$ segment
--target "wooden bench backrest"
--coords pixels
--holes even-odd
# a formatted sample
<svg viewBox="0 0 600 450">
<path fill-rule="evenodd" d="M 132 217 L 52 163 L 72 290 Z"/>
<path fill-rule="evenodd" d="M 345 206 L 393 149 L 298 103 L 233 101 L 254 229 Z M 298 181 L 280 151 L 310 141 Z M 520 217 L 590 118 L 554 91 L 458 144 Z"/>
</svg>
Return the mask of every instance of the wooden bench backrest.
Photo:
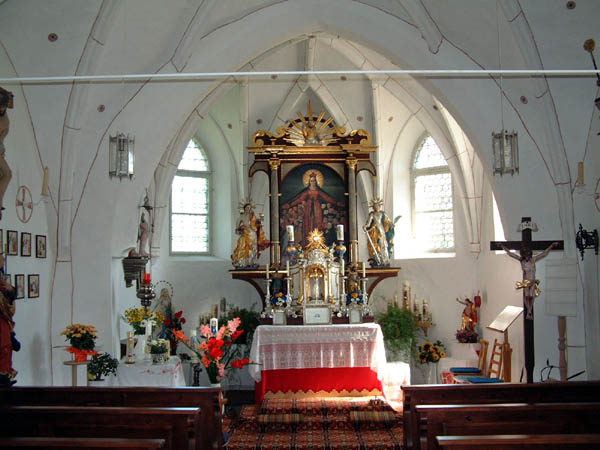
<svg viewBox="0 0 600 450">
<path fill-rule="evenodd" d="M 563 450 L 572 448 L 587 449 L 600 447 L 600 434 L 586 434 L 526 434 L 516 435 L 512 434 L 506 435 L 457 436 L 438 436 L 436 440 L 440 448 L 450 450 L 494 450 L 521 449 L 533 446 L 545 450 Z"/>
<path fill-rule="evenodd" d="M 402 386 L 404 397 L 404 449 L 418 449 L 419 445 L 420 429 L 419 430 L 420 419 L 415 410 L 417 405 L 434 404 L 478 404 L 506 402 L 524 402 L 533 403 L 556 402 L 586 402 L 592 400 L 600 400 L 600 381 L 573 381 L 571 382 L 553 382 L 528 384 L 510 383 L 478 385 L 458 385 L 454 384 L 442 385 L 424 385 Z"/>
<path fill-rule="evenodd" d="M 222 403 L 222 390 L 218 388 L 188 387 L 176 388 L 146 387 L 34 387 L 16 387 L 0 389 L 0 405 L 42 405 L 89 406 L 170 407 L 200 407 L 200 419 L 195 428 L 198 433 L 197 440 L 197 448 L 221 448 L 223 444 L 222 439 L 222 433 L 215 432 L 222 429 L 221 407 Z"/>
<path fill-rule="evenodd" d="M 482 435 L 515 433 L 546 434 L 585 433 L 595 430 L 600 431 L 600 403 L 553 403 L 531 404 L 521 403 L 517 404 L 459 405 L 421 405 L 416 408 L 421 415 L 427 418 L 427 448 L 431 450 L 438 449 L 436 437 L 446 435 Z"/>
<path fill-rule="evenodd" d="M 165 448 L 175 449 L 189 449 L 188 428 L 188 420 L 190 416 L 195 423 L 199 418 L 199 408 L 96 407 L 44 406 L 1 406 L 0 411 L 0 435 L 12 437 L 36 435 L 40 436 L 81 437 L 99 436 L 121 438 L 160 438 L 165 440 Z"/>
<path fill-rule="evenodd" d="M 148 450 L 164 448 L 165 443 L 165 439 L 142 439 L 130 438 L 126 439 L 118 438 L 78 437 L 5 437 L 0 440 L 0 449 L 5 448 L 13 449 L 18 448 L 26 449 L 53 448 L 63 449 L 68 448 L 80 449 L 84 448 L 90 450 L 96 449 L 129 450 Z"/>
</svg>

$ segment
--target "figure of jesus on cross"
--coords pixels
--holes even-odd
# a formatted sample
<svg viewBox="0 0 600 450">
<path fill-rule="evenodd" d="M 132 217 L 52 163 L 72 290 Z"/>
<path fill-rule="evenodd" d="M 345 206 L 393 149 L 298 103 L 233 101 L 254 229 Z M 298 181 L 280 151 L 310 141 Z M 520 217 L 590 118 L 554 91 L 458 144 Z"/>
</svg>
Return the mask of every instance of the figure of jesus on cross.
<svg viewBox="0 0 600 450">
<path fill-rule="evenodd" d="M 523 217 L 519 229 L 522 233 L 522 241 L 505 241 L 507 242 L 493 241 L 490 244 L 490 250 L 503 250 L 511 257 L 519 261 L 521 265 L 523 273 L 523 280 L 517 283 L 517 289 L 523 289 L 523 301 L 526 312 L 524 319 L 525 361 L 525 366 L 527 373 L 527 383 L 533 383 L 533 372 L 535 360 L 534 351 L 533 303 L 536 296 L 539 295 L 540 290 L 538 286 L 539 282 L 536 278 L 536 262 L 547 255 L 552 250 L 563 250 L 564 246 L 564 241 L 532 241 L 531 235 L 532 231 L 537 231 L 537 227 L 530 217 Z M 532 250 L 543 250 L 534 256 Z M 509 250 L 515 250 L 519 250 L 518 254 Z"/>
</svg>

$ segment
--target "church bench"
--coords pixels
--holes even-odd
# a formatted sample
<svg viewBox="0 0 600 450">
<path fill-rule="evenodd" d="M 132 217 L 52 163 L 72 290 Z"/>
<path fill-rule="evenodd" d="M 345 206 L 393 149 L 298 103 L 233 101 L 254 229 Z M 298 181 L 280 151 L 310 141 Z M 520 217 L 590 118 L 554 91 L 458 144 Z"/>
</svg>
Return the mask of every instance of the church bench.
<svg viewBox="0 0 600 450">
<path fill-rule="evenodd" d="M 435 438 L 440 449 L 455 450 L 508 450 L 520 448 L 539 448 L 545 450 L 580 449 L 600 448 L 600 434 L 587 434 L 538 434 L 504 435 L 439 436 Z"/>
<path fill-rule="evenodd" d="M 426 428 L 426 423 L 417 415 L 416 406 L 421 405 L 470 404 L 479 404 L 509 402 L 540 403 L 549 402 L 583 402 L 600 400 L 600 381 L 574 381 L 570 382 L 554 382 L 523 384 L 512 383 L 477 385 L 424 385 L 402 386 L 404 397 L 403 413 L 404 433 L 404 449 L 420 449 L 420 438 Z"/>
<path fill-rule="evenodd" d="M 423 416 L 427 418 L 427 433 L 426 442 L 421 441 L 421 448 L 426 448 L 430 450 L 439 449 L 437 437 L 447 435 L 482 435 L 505 434 L 552 434 L 589 433 L 594 430 L 600 431 L 600 403 L 593 402 L 587 403 L 541 403 L 537 404 L 515 403 L 477 405 L 419 405 L 416 410 Z"/>
<path fill-rule="evenodd" d="M 0 389 L 0 405 L 24 405 L 101 406 L 156 407 L 200 407 L 200 416 L 197 424 L 190 424 L 197 431 L 196 440 L 197 448 L 214 449 L 219 449 L 223 446 L 222 433 L 216 431 L 222 430 L 222 417 L 221 413 L 223 401 L 221 388 L 197 387 L 97 387 L 39 387 L 35 386 L 15 387 Z"/>
<path fill-rule="evenodd" d="M 199 415 L 199 408 L 111 407 L 77 406 L 0 406 L 0 437 L 54 436 L 59 437 L 102 437 L 164 439 L 165 443 L 164 448 L 175 450 L 187 450 L 192 448 L 188 430 L 188 421 L 190 416 L 195 422 Z"/>
<path fill-rule="evenodd" d="M 0 449 L 9 448 L 35 449 L 44 448 L 58 448 L 63 449 L 67 448 L 103 449 L 109 448 L 113 450 L 150 450 L 164 448 L 165 444 L 165 439 L 109 438 L 83 437 L 37 437 L 8 437 L 0 438 Z"/>
</svg>

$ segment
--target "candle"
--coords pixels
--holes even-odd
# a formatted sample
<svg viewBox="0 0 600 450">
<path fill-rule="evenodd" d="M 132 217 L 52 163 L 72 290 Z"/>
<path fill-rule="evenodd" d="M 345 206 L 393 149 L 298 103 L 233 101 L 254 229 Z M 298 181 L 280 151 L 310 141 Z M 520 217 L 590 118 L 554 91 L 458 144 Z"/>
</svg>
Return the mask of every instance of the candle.
<svg viewBox="0 0 600 450">
<path fill-rule="evenodd" d="M 143 280 L 143 284 L 151 284 L 151 277 L 150 273 L 144 273 Z"/>
<path fill-rule="evenodd" d="M 146 326 L 145 331 L 146 336 L 151 336 L 152 332 L 152 320 L 148 319 L 146 322 Z"/>
<path fill-rule="evenodd" d="M 289 261 L 290 260 L 286 261 L 286 276 L 288 276 L 289 278 L 290 272 L 290 266 Z"/>
<path fill-rule="evenodd" d="M 582 162 L 578 162 L 578 169 L 577 184 L 582 185 L 584 185 L 584 163 Z"/>
<path fill-rule="evenodd" d="M 362 277 L 365 278 L 366 278 L 366 268 L 364 260 L 362 263 Z"/>
<path fill-rule="evenodd" d="M 215 317 L 214 317 L 210 319 L 210 328 L 212 336 L 217 334 L 218 324 L 218 319 Z"/>
<path fill-rule="evenodd" d="M 344 239 L 344 231 L 343 224 L 338 224 L 337 227 L 337 240 L 339 241 L 343 241 Z"/>
<path fill-rule="evenodd" d="M 268 281 L 269 277 L 269 265 L 267 262 L 266 267 L 266 278 Z"/>
<path fill-rule="evenodd" d="M 341 276 L 343 277 L 345 273 L 345 263 L 344 259 L 341 259 L 341 267 L 340 272 L 341 270 Z"/>
<path fill-rule="evenodd" d="M 48 179 L 49 175 L 49 171 L 48 167 L 45 167 L 43 171 L 43 178 L 41 195 L 45 196 L 49 195 L 49 189 L 48 184 L 49 180 Z"/>
<path fill-rule="evenodd" d="M 293 242 L 295 241 L 294 236 L 294 229 L 293 225 L 287 225 L 286 229 L 287 229 L 288 236 L 288 240 L 291 242 Z"/>
</svg>

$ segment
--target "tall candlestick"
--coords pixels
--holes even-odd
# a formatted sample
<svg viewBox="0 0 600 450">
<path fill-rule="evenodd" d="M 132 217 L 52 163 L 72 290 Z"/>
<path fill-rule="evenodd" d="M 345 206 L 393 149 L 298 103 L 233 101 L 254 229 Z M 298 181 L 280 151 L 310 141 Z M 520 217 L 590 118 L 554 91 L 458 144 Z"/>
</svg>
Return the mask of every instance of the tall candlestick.
<svg viewBox="0 0 600 450">
<path fill-rule="evenodd" d="M 343 241 L 344 239 L 344 231 L 343 224 L 338 224 L 337 227 L 337 240 L 339 241 Z"/>
<path fill-rule="evenodd" d="M 362 263 L 362 277 L 365 278 L 366 276 L 366 268 L 364 260 Z"/>
<path fill-rule="evenodd" d="M 288 234 L 288 239 L 290 242 L 294 242 L 295 241 L 294 236 L 294 229 L 293 225 L 287 225 L 286 229 Z"/>
<path fill-rule="evenodd" d="M 267 262 L 266 267 L 266 278 L 268 281 L 269 277 L 269 265 Z"/>
<path fill-rule="evenodd" d="M 289 261 L 290 260 L 286 261 L 286 276 L 289 277 L 290 275 L 290 266 Z"/>
</svg>

